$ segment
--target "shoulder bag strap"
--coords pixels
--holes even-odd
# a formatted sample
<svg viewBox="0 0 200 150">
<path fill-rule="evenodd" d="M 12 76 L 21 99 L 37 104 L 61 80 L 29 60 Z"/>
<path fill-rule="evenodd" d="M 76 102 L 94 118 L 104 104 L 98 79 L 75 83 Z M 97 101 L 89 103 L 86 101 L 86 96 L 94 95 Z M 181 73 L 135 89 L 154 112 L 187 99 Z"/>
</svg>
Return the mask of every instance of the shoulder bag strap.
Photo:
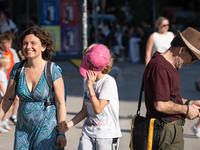
<svg viewBox="0 0 200 150">
<path fill-rule="evenodd" d="M 24 65 L 27 60 L 26 58 L 24 61 L 23 59 L 20 63 L 16 72 L 15 78 L 14 79 L 16 83 L 17 86 L 18 82 L 22 69 Z"/>
<path fill-rule="evenodd" d="M 140 115 L 140 111 L 142 98 L 142 94 L 144 90 L 143 80 L 142 82 L 140 92 L 138 104 L 137 115 Z"/>
<path fill-rule="evenodd" d="M 50 97 L 50 103 L 53 104 L 54 104 L 53 89 L 52 73 L 52 67 L 54 63 L 50 61 L 49 60 L 46 64 L 45 71 L 45 75 L 47 82 L 47 83 L 49 87 Z"/>
<path fill-rule="evenodd" d="M 19 65 L 16 71 L 15 78 L 14 77 L 15 83 L 15 84 L 13 92 L 10 98 L 9 99 L 9 100 L 13 100 L 16 98 L 13 97 L 14 93 L 16 93 L 18 83 L 21 72 L 24 65 L 27 60 L 27 59 L 23 60 L 22 60 Z"/>
</svg>

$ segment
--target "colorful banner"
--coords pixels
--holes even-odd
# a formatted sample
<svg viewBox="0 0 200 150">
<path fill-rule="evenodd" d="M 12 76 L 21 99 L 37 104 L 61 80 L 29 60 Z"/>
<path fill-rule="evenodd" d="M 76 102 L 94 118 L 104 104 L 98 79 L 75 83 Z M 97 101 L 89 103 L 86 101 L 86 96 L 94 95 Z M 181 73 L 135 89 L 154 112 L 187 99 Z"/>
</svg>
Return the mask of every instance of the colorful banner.
<svg viewBox="0 0 200 150">
<path fill-rule="evenodd" d="M 79 16 L 80 14 L 80 10 L 79 10 L 81 2 L 77 0 L 41 0 L 40 3 L 40 18 L 41 26 L 47 29 L 53 36 L 52 40 L 53 40 L 55 47 L 56 55 L 62 55 L 60 56 L 68 55 L 72 56 L 72 57 L 80 55 L 81 48 L 82 50 L 81 39 L 83 38 L 82 34 L 79 34 L 81 30 L 80 27 L 80 23 L 83 23 L 78 18 L 82 19 L 83 18 Z"/>
<path fill-rule="evenodd" d="M 55 1 L 41 1 L 40 4 L 41 8 L 40 6 L 41 17 L 39 18 L 41 18 L 40 23 L 41 21 L 41 25 L 59 25 L 59 2 Z"/>
<path fill-rule="evenodd" d="M 77 1 L 61 1 L 60 4 L 60 25 L 63 26 L 77 26 L 79 22 L 79 18 L 78 3 Z"/>
<path fill-rule="evenodd" d="M 61 27 L 61 43 L 62 51 L 65 52 L 79 52 L 79 31 L 78 33 L 79 29 L 78 26 L 66 26 L 64 27 L 65 26 Z"/>
<path fill-rule="evenodd" d="M 54 44 L 55 50 L 56 52 L 60 52 L 61 50 L 60 41 L 61 43 L 61 39 L 60 36 L 61 38 L 60 30 L 60 26 L 41 26 L 47 29 L 52 35 L 52 40 Z"/>
</svg>

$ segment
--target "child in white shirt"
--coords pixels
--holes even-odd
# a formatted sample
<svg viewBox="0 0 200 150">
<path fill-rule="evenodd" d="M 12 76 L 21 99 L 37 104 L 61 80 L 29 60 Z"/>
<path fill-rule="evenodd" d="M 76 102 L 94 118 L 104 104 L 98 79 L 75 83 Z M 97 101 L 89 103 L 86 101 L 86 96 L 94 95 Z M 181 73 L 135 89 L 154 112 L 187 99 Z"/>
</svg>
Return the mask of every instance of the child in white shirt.
<svg viewBox="0 0 200 150">
<path fill-rule="evenodd" d="M 119 137 L 121 137 L 121 132 L 119 122 L 119 103 L 117 86 L 114 78 L 108 75 L 112 68 L 114 59 L 112 54 L 108 48 L 101 44 L 93 44 L 87 49 L 83 51 L 84 58 L 82 62 L 79 70 L 82 76 L 86 78 L 84 85 L 83 105 L 81 110 L 72 120 L 67 123 L 66 127 L 66 131 L 84 119 L 85 121 L 82 130 L 82 135 L 79 143 L 78 150 L 117 150 L 119 145 Z"/>
<path fill-rule="evenodd" d="M 1 57 L 0 58 L 0 102 L 4 95 L 7 87 L 7 82 L 6 71 L 8 70 L 10 62 L 10 59 L 7 57 L 3 56 Z M 9 124 L 5 125 L 4 124 L 0 119 L 0 133 L 7 133 L 11 128 L 7 125 Z"/>
</svg>

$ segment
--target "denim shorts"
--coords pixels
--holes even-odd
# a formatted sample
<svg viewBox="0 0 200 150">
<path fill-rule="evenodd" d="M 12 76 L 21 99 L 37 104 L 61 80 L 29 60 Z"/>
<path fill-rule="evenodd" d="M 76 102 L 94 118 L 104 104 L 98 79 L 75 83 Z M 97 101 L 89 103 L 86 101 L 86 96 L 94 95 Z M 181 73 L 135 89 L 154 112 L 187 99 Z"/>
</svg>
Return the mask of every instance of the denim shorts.
<svg viewBox="0 0 200 150">
<path fill-rule="evenodd" d="M 118 150 L 119 142 L 119 138 L 93 138 L 88 136 L 84 133 L 82 133 L 82 137 L 81 135 L 79 144 L 78 149 L 79 150 Z"/>
</svg>

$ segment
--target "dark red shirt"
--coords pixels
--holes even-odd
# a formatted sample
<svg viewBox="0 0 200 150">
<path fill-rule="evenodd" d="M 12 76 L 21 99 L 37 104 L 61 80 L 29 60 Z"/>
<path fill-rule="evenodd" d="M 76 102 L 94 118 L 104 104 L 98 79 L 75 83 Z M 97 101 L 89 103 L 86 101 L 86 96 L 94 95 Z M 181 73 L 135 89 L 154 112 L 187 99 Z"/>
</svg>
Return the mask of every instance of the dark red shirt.
<svg viewBox="0 0 200 150">
<path fill-rule="evenodd" d="M 182 99 L 180 95 L 180 79 L 178 70 L 161 55 L 157 52 L 153 55 L 153 56 L 151 60 L 146 67 L 144 73 L 143 78 L 145 94 L 145 103 L 147 111 L 146 114 L 147 117 L 156 118 L 161 121 L 163 117 L 167 116 L 163 113 L 157 111 L 154 106 L 154 101 L 167 101 L 171 100 L 172 101 L 176 96 L 177 98 L 176 103 L 181 104 L 183 104 Z M 186 115 L 180 114 L 176 114 L 178 115 L 171 115 L 169 121 L 170 122 L 179 119 L 184 119 Z"/>
</svg>

